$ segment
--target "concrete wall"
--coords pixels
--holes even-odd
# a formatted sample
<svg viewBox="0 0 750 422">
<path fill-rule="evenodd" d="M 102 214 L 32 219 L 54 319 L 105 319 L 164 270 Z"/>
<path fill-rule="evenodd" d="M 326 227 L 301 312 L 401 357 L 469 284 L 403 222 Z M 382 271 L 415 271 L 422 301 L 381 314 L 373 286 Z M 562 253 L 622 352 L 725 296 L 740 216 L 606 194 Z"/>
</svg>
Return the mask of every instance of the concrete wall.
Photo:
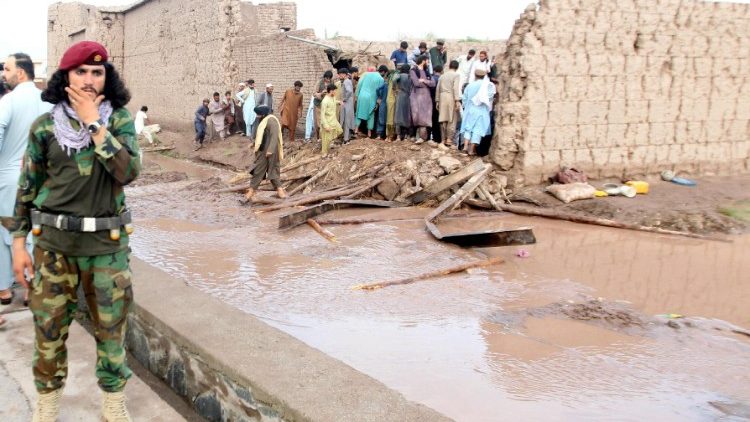
<svg viewBox="0 0 750 422">
<path fill-rule="evenodd" d="M 596 177 L 620 177 L 656 173 L 664 169 L 674 169 L 691 173 L 726 173 L 750 170 L 750 5 L 683 0 L 543 0 L 538 7 L 529 7 L 513 28 L 501 72 L 504 85 L 501 95 L 502 110 L 491 152 L 492 160 L 501 168 L 515 172 L 520 180 L 532 183 L 541 181 L 564 165 L 573 165 Z"/>
<path fill-rule="evenodd" d="M 364 374 L 245 313 L 205 294 L 133 257 L 131 264 L 134 276 L 134 294 L 136 305 L 129 316 L 126 346 L 136 359 L 183 398 L 206 420 L 219 422 L 342 421 L 377 422 L 446 422 L 450 419 L 425 406 L 408 401 L 399 393 Z"/>
</svg>

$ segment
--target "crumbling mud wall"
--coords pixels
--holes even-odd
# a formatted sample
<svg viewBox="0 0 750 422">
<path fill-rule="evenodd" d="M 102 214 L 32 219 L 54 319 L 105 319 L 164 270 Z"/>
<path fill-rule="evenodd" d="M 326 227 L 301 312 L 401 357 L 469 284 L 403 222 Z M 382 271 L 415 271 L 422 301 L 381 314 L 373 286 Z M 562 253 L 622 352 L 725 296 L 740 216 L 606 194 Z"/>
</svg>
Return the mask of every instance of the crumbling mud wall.
<svg viewBox="0 0 750 422">
<path fill-rule="evenodd" d="M 148 105 L 150 118 L 168 129 L 192 129 L 193 113 L 203 97 L 208 97 L 215 91 L 222 93 L 228 89 L 234 89 L 241 78 L 240 62 L 252 60 L 252 68 L 262 69 L 266 64 L 260 60 L 267 59 L 279 65 L 279 57 L 264 56 L 256 58 L 244 56 L 243 40 L 249 37 L 276 37 L 279 32 L 296 29 L 296 5 L 292 3 L 277 3 L 256 5 L 238 0 L 142 0 L 127 6 L 98 8 L 80 3 L 55 3 L 48 8 L 48 74 L 54 72 L 61 56 L 70 45 L 80 40 L 96 40 L 106 46 L 132 94 L 132 100 L 128 107 L 134 113 L 143 105 Z"/>
<path fill-rule="evenodd" d="M 517 22 L 510 37 L 502 68 L 501 107 L 490 157 L 496 165 L 515 174 L 520 182 L 535 183 L 543 180 L 562 165 L 575 166 L 598 178 L 654 174 L 666 168 L 696 174 L 747 172 L 750 168 L 750 6 L 745 4 L 717 3 L 687 0 L 542 0 L 538 7 L 530 6 Z"/>
<path fill-rule="evenodd" d="M 48 11 L 48 42 L 47 59 L 48 63 L 47 74 L 50 75 L 56 71 L 61 57 L 65 50 L 73 43 L 84 40 L 96 39 L 108 46 L 111 62 L 120 69 L 123 64 L 124 50 L 124 29 L 121 15 L 113 11 L 99 10 L 92 6 L 79 3 L 56 3 L 49 6 Z"/>
<path fill-rule="evenodd" d="M 124 13 L 125 62 L 123 73 L 133 98 L 129 107 L 132 112 L 148 104 L 150 117 L 166 127 L 183 126 L 192 122 L 192 113 L 200 103 L 201 99 L 224 86 L 225 65 L 223 51 L 224 44 L 223 35 L 228 27 L 219 25 L 219 16 L 225 16 L 223 10 L 224 2 L 209 2 L 198 0 L 164 0 L 157 2 L 146 2 Z"/>
</svg>

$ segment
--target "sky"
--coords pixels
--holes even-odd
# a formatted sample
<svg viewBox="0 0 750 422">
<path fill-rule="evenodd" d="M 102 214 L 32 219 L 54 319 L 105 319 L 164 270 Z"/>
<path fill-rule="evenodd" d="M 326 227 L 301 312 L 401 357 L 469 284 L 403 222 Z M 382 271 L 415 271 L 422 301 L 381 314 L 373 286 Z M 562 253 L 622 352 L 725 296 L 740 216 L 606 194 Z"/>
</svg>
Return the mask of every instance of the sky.
<svg viewBox="0 0 750 422">
<path fill-rule="evenodd" d="M 366 5 L 371 9 L 364 18 L 359 7 L 366 4 L 360 1 L 324 0 L 297 0 L 298 29 L 313 28 L 318 38 L 331 37 L 335 35 L 348 36 L 363 40 L 391 40 L 395 42 L 401 38 L 418 38 L 432 33 L 435 37 L 458 39 L 469 37 L 481 39 L 505 39 L 510 33 L 513 23 L 532 0 L 470 0 L 462 1 L 463 8 L 454 8 L 442 14 L 435 9 L 438 2 L 416 2 L 400 0 L 379 0 Z M 19 51 L 31 55 L 34 60 L 46 61 L 47 27 L 47 7 L 58 0 L 25 0 L 17 2 L 3 0 L 0 4 L 0 59 Z M 135 0 L 81 0 L 81 2 L 99 6 L 117 6 L 131 4 Z M 255 0 L 254 4 L 272 2 Z M 14 10 L 9 11 L 11 3 Z"/>
</svg>

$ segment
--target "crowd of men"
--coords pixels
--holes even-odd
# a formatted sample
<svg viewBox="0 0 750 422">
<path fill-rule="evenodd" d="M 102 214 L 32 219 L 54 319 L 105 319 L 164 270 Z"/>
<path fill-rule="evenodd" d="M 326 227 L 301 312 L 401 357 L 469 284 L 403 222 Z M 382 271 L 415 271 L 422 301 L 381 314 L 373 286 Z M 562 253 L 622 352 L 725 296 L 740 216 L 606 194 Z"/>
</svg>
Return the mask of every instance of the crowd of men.
<svg viewBox="0 0 750 422">
<path fill-rule="evenodd" d="M 326 71 L 315 86 L 306 114 L 305 141 L 320 140 L 322 154 L 327 155 L 331 144 L 337 142 L 348 143 L 353 137 L 360 136 L 387 141 L 410 141 L 416 143 L 431 141 L 458 149 L 470 155 L 487 153 L 492 134 L 497 96 L 497 67 L 486 51 L 477 52 L 473 49 L 449 61 L 444 40 L 439 40 L 429 49 L 424 41 L 411 51 L 404 40 L 389 58 L 391 65 L 371 67 L 362 72 L 356 67 L 342 67 Z M 236 92 L 214 93 L 212 99 L 205 98 L 195 113 L 195 149 L 201 148 L 209 131 L 209 141 L 217 137 L 221 140 L 233 133 L 239 133 L 253 140 L 258 123 L 255 106 L 267 106 L 270 115 L 279 114 L 282 131 L 288 132 L 287 139 L 294 141 L 297 123 L 303 115 L 302 82 L 297 81 L 284 94 L 277 110 L 273 103 L 273 85 L 269 83 L 261 93 L 256 92 L 254 79 L 239 84 Z"/>
</svg>

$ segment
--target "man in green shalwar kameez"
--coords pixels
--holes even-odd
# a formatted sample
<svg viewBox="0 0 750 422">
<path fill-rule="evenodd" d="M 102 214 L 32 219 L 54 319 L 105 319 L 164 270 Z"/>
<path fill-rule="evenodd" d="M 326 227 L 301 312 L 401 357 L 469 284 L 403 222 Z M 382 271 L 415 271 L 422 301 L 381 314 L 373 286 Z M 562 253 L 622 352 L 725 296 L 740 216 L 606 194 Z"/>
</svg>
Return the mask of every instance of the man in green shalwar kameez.
<svg viewBox="0 0 750 422">
<path fill-rule="evenodd" d="M 366 72 L 360 79 L 356 89 L 357 105 L 356 115 L 357 121 L 355 127 L 359 127 L 362 121 L 367 121 L 368 136 L 375 139 L 375 135 L 373 132 L 375 120 L 375 110 L 378 98 L 377 93 L 378 88 L 384 84 L 384 77 L 389 70 L 384 64 L 378 68 L 378 72 Z"/>
</svg>

